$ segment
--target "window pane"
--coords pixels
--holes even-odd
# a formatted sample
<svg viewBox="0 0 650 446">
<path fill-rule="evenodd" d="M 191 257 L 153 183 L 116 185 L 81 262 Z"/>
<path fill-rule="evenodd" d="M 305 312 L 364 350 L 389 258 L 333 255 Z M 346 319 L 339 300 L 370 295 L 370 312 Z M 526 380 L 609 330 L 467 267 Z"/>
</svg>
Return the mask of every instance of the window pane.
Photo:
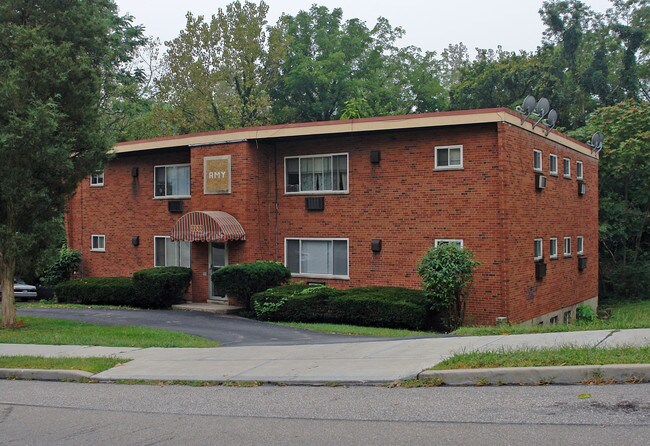
<svg viewBox="0 0 650 446">
<path fill-rule="evenodd" d="M 557 254 L 557 240 L 553 239 L 551 239 L 550 242 L 550 255 L 552 256 L 556 256 Z"/>
<path fill-rule="evenodd" d="M 339 155 L 334 157 L 334 164 L 335 168 L 334 173 L 334 181 L 333 190 L 348 190 L 347 181 L 347 155 Z"/>
<path fill-rule="evenodd" d="M 300 190 L 299 177 L 299 159 L 297 158 L 286 159 L 286 192 L 297 192 Z"/>
<path fill-rule="evenodd" d="M 450 159 L 449 161 L 449 165 L 454 166 L 460 166 L 461 164 L 461 152 L 460 148 L 456 148 L 454 149 L 450 149 L 449 152 Z"/>
<path fill-rule="evenodd" d="M 304 274 L 331 274 L 332 272 L 330 267 L 331 263 L 331 241 L 321 241 L 303 240 L 301 243 L 301 272 Z"/>
<path fill-rule="evenodd" d="M 155 196 L 157 197 L 165 195 L 165 167 L 156 167 L 154 175 L 155 177 Z"/>
<path fill-rule="evenodd" d="M 162 237 L 156 237 L 154 241 L 155 262 L 154 263 L 155 266 L 165 266 L 166 252 L 165 253 L 166 238 Z"/>
<path fill-rule="evenodd" d="M 442 167 L 448 166 L 449 164 L 448 153 L 448 149 L 437 149 L 437 166 Z"/>
<path fill-rule="evenodd" d="M 347 241 L 333 241 L 333 274 L 337 275 L 348 276 L 348 245 Z"/>
<path fill-rule="evenodd" d="M 322 159 L 322 182 L 320 185 L 322 190 L 333 190 L 332 183 L 332 157 L 326 157 Z"/>
<path fill-rule="evenodd" d="M 314 191 L 313 164 L 313 158 L 304 158 L 300 160 L 301 176 L 301 191 Z"/>
<path fill-rule="evenodd" d="M 178 242 L 172 242 L 170 238 L 165 238 L 165 251 L 166 261 L 165 266 L 178 266 L 179 262 Z"/>
<path fill-rule="evenodd" d="M 185 196 L 190 195 L 189 189 L 190 183 L 190 170 L 189 166 L 172 166 L 166 168 L 166 191 L 167 195 L 176 196 Z"/>
<path fill-rule="evenodd" d="M 211 252 L 212 258 L 212 267 L 222 267 L 226 265 L 226 251 L 224 243 L 212 243 L 212 254 Z"/>
<path fill-rule="evenodd" d="M 534 168 L 537 169 L 541 169 L 541 152 L 535 151 L 534 152 Z"/>
<path fill-rule="evenodd" d="M 286 266 L 291 272 L 296 274 L 300 273 L 300 240 L 287 240 Z"/>
</svg>

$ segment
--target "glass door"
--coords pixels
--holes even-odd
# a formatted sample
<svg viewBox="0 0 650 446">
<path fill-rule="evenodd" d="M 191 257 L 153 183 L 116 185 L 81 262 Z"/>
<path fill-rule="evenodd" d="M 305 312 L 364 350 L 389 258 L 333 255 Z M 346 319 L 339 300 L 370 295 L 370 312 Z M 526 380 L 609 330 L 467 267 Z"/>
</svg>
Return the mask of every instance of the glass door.
<svg viewBox="0 0 650 446">
<path fill-rule="evenodd" d="M 211 278 L 214 271 L 227 265 L 228 263 L 226 245 L 225 243 L 210 243 L 209 262 L 209 273 L 210 295 L 210 300 L 219 300 L 221 301 L 226 300 L 225 294 L 213 285 Z"/>
</svg>

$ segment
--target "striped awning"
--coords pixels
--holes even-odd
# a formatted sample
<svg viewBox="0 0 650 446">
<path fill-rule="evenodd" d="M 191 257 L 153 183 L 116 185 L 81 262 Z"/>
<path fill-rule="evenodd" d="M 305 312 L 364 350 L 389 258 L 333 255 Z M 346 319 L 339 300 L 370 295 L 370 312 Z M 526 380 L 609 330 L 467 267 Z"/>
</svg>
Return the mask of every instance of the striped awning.
<svg viewBox="0 0 650 446">
<path fill-rule="evenodd" d="M 195 241 L 212 242 L 220 242 L 240 240 L 245 240 L 245 232 L 243 228 L 236 218 L 226 212 L 218 211 L 193 211 L 182 216 L 175 224 L 171 232 L 171 241 L 184 241 L 191 242 Z"/>
</svg>

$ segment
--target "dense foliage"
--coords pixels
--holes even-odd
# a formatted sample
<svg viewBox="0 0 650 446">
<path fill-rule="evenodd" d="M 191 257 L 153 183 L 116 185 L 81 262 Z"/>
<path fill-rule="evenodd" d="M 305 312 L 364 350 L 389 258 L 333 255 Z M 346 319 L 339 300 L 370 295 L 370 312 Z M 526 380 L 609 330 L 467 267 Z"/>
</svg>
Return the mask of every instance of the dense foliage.
<svg viewBox="0 0 650 446">
<path fill-rule="evenodd" d="M 466 297 L 473 279 L 473 274 L 479 263 L 473 259 L 473 252 L 466 248 L 462 248 L 453 243 L 444 243 L 436 247 L 432 246 L 424 255 L 418 266 L 418 272 L 421 278 L 424 291 L 427 297 L 427 302 L 431 309 L 438 312 L 446 329 L 450 331 L 458 327 L 463 321 Z"/>
<path fill-rule="evenodd" d="M 60 249 L 55 259 L 44 272 L 43 282 L 46 286 L 51 287 L 68 280 L 72 278 L 73 274 L 77 271 L 81 263 L 81 254 L 79 251 L 70 249 L 64 245 Z"/>
<path fill-rule="evenodd" d="M 350 324 L 364 326 L 403 328 L 418 330 L 430 328 L 432 323 L 431 313 L 428 311 L 425 296 L 421 291 L 394 287 L 372 287 L 354 288 L 344 291 L 324 286 L 308 286 L 301 283 L 294 283 L 271 289 L 255 294 L 252 299 L 252 306 L 258 318 L 264 320 L 302 322 L 320 322 Z"/>
<path fill-rule="evenodd" d="M 54 287 L 54 293 L 56 298 L 59 303 L 69 303 L 91 305 L 137 306 L 136 292 L 131 278 L 117 277 L 94 277 L 92 278 L 83 278 L 60 283 Z"/>
<path fill-rule="evenodd" d="M 253 294 L 282 284 L 291 278 L 291 272 L 281 262 L 265 261 L 255 261 L 257 262 L 235 264 L 220 268 L 213 272 L 211 279 L 215 288 L 225 295 L 228 295 L 230 299 L 235 300 L 246 308 L 250 308 L 250 299 Z"/>
<path fill-rule="evenodd" d="M 181 303 L 184 294 L 187 290 L 191 280 L 191 269 L 182 267 L 157 267 L 133 272 L 133 283 L 135 290 L 136 300 L 135 298 L 136 306 L 144 308 L 168 308 L 172 305 Z"/>
</svg>

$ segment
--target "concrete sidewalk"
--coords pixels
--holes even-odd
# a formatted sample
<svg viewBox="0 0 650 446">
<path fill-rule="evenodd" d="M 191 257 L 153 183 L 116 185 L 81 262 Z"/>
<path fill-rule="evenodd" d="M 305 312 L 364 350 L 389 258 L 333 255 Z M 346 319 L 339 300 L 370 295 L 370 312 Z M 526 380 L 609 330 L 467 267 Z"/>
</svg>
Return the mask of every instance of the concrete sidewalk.
<svg viewBox="0 0 650 446">
<path fill-rule="evenodd" d="M 111 356 L 133 359 L 128 363 L 93 376 L 93 378 L 103 380 L 132 379 L 161 380 L 252 381 L 291 383 L 366 383 L 385 382 L 416 377 L 423 370 L 457 353 L 478 350 L 496 350 L 504 348 L 549 347 L 564 345 L 601 347 L 650 345 L 650 329 L 636 329 L 617 332 L 600 331 L 567 332 L 524 335 L 408 339 L 389 341 L 310 345 L 225 347 L 204 349 L 158 348 L 137 349 L 133 348 L 0 344 L 0 355 L 38 355 L 54 357 Z"/>
</svg>

